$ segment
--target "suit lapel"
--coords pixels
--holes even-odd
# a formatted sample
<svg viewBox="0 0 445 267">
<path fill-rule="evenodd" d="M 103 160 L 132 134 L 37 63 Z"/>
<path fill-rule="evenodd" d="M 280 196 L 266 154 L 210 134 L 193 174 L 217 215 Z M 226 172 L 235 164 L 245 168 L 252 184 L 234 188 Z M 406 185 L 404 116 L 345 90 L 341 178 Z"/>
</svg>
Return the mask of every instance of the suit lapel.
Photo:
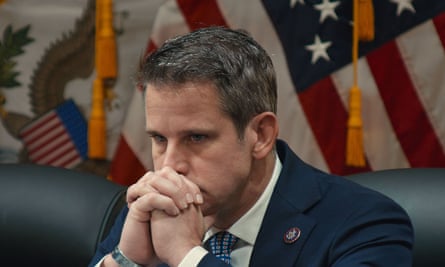
<svg viewBox="0 0 445 267">
<path fill-rule="evenodd" d="M 279 266 L 290 266 L 294 265 L 298 258 L 304 244 L 309 237 L 313 229 L 317 222 L 312 218 L 304 214 L 304 211 L 316 204 L 321 199 L 321 194 L 319 186 L 315 179 L 312 179 L 314 174 L 313 169 L 303 162 L 284 144 L 279 142 L 277 146 L 280 159 L 283 164 L 283 168 L 270 200 L 269 204 L 254 246 L 249 266 L 270 266 L 279 262 Z M 300 236 L 294 241 L 292 235 L 294 229 L 300 230 Z M 286 234 L 290 234 L 286 240 L 285 236 Z"/>
<path fill-rule="evenodd" d="M 298 215 L 282 212 L 271 216 L 278 216 L 273 219 L 267 218 L 267 220 L 263 221 L 262 228 L 256 240 L 249 265 L 257 267 L 264 266 L 275 266 L 279 261 L 279 266 L 292 266 L 296 261 L 304 244 L 309 237 L 312 230 L 317 223 L 310 218 L 300 213 Z M 285 243 L 285 235 L 295 227 L 297 227 L 300 231 L 300 237 L 293 242 L 289 243 Z"/>
</svg>

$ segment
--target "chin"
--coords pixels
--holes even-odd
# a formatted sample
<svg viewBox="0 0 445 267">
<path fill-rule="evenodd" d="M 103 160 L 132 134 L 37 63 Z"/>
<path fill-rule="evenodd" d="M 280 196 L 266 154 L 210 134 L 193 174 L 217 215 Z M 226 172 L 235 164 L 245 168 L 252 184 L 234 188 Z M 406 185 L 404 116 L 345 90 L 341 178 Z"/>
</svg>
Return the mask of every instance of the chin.
<svg viewBox="0 0 445 267">
<path fill-rule="evenodd" d="M 201 209 L 203 216 L 207 216 L 216 214 L 217 212 L 217 210 L 209 205 L 208 206 L 207 202 L 203 202 L 205 203 L 201 205 Z"/>
<path fill-rule="evenodd" d="M 202 204 L 204 205 L 201 205 L 201 209 L 203 216 L 207 216 L 212 214 L 210 207 L 209 208 L 206 204 Z"/>
</svg>

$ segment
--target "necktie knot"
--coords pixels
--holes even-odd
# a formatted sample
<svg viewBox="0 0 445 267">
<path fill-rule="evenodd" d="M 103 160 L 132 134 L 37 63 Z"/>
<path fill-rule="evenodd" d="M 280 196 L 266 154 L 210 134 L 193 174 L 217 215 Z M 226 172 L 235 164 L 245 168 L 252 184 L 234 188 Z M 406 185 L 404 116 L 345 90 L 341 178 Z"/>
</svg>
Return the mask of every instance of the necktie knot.
<svg viewBox="0 0 445 267">
<path fill-rule="evenodd" d="M 221 231 L 223 232 L 219 232 L 212 236 L 209 240 L 209 244 L 211 251 L 211 253 L 221 260 L 228 264 L 230 264 L 230 254 L 233 248 L 233 247 L 238 240 L 238 239 L 240 239 L 226 231 Z"/>
</svg>

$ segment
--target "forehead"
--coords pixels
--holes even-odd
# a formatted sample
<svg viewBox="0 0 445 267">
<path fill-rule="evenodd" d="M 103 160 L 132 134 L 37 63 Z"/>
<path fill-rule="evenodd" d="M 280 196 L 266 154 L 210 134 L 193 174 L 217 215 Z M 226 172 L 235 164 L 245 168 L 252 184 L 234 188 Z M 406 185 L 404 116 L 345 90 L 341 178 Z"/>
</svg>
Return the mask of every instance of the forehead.
<svg viewBox="0 0 445 267">
<path fill-rule="evenodd" d="M 192 103 L 205 105 L 210 104 L 214 107 L 219 108 L 220 106 L 219 96 L 216 88 L 213 84 L 205 82 L 203 83 L 195 83 L 190 82 L 183 84 L 147 84 L 145 94 L 145 104 L 155 106 L 160 104 L 159 102 L 174 104 L 174 106 L 181 106 L 181 104 L 190 104 Z M 193 106 L 188 107 L 193 109 Z"/>
<path fill-rule="evenodd" d="M 222 111 L 218 94 L 213 85 L 205 83 L 187 83 L 187 84 L 171 86 L 167 85 L 158 85 L 148 84 L 146 88 L 145 97 L 145 108 L 147 127 L 150 128 L 161 123 L 169 122 L 170 124 L 182 122 L 184 120 L 194 123 L 196 121 L 208 121 L 217 120 L 221 117 L 226 117 Z"/>
</svg>

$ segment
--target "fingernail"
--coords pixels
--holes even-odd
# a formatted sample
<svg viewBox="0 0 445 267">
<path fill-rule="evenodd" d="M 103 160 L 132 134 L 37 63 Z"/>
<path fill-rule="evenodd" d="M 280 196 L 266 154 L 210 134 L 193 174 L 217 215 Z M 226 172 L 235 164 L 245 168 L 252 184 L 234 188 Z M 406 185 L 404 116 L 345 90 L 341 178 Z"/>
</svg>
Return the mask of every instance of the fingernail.
<svg viewBox="0 0 445 267">
<path fill-rule="evenodd" d="M 186 202 L 182 201 L 181 200 L 180 204 L 183 209 L 187 208 L 188 206 L 188 204 Z"/>
<path fill-rule="evenodd" d="M 177 208 L 175 208 L 173 216 L 174 215 L 176 216 L 180 214 L 180 210 Z"/>
<path fill-rule="evenodd" d="M 202 204 L 203 202 L 203 198 L 201 194 L 196 194 L 196 200 L 198 204 Z"/>
<path fill-rule="evenodd" d="M 189 193 L 187 193 L 186 196 L 187 203 L 189 203 L 189 204 L 194 202 L 192 195 Z"/>
</svg>

